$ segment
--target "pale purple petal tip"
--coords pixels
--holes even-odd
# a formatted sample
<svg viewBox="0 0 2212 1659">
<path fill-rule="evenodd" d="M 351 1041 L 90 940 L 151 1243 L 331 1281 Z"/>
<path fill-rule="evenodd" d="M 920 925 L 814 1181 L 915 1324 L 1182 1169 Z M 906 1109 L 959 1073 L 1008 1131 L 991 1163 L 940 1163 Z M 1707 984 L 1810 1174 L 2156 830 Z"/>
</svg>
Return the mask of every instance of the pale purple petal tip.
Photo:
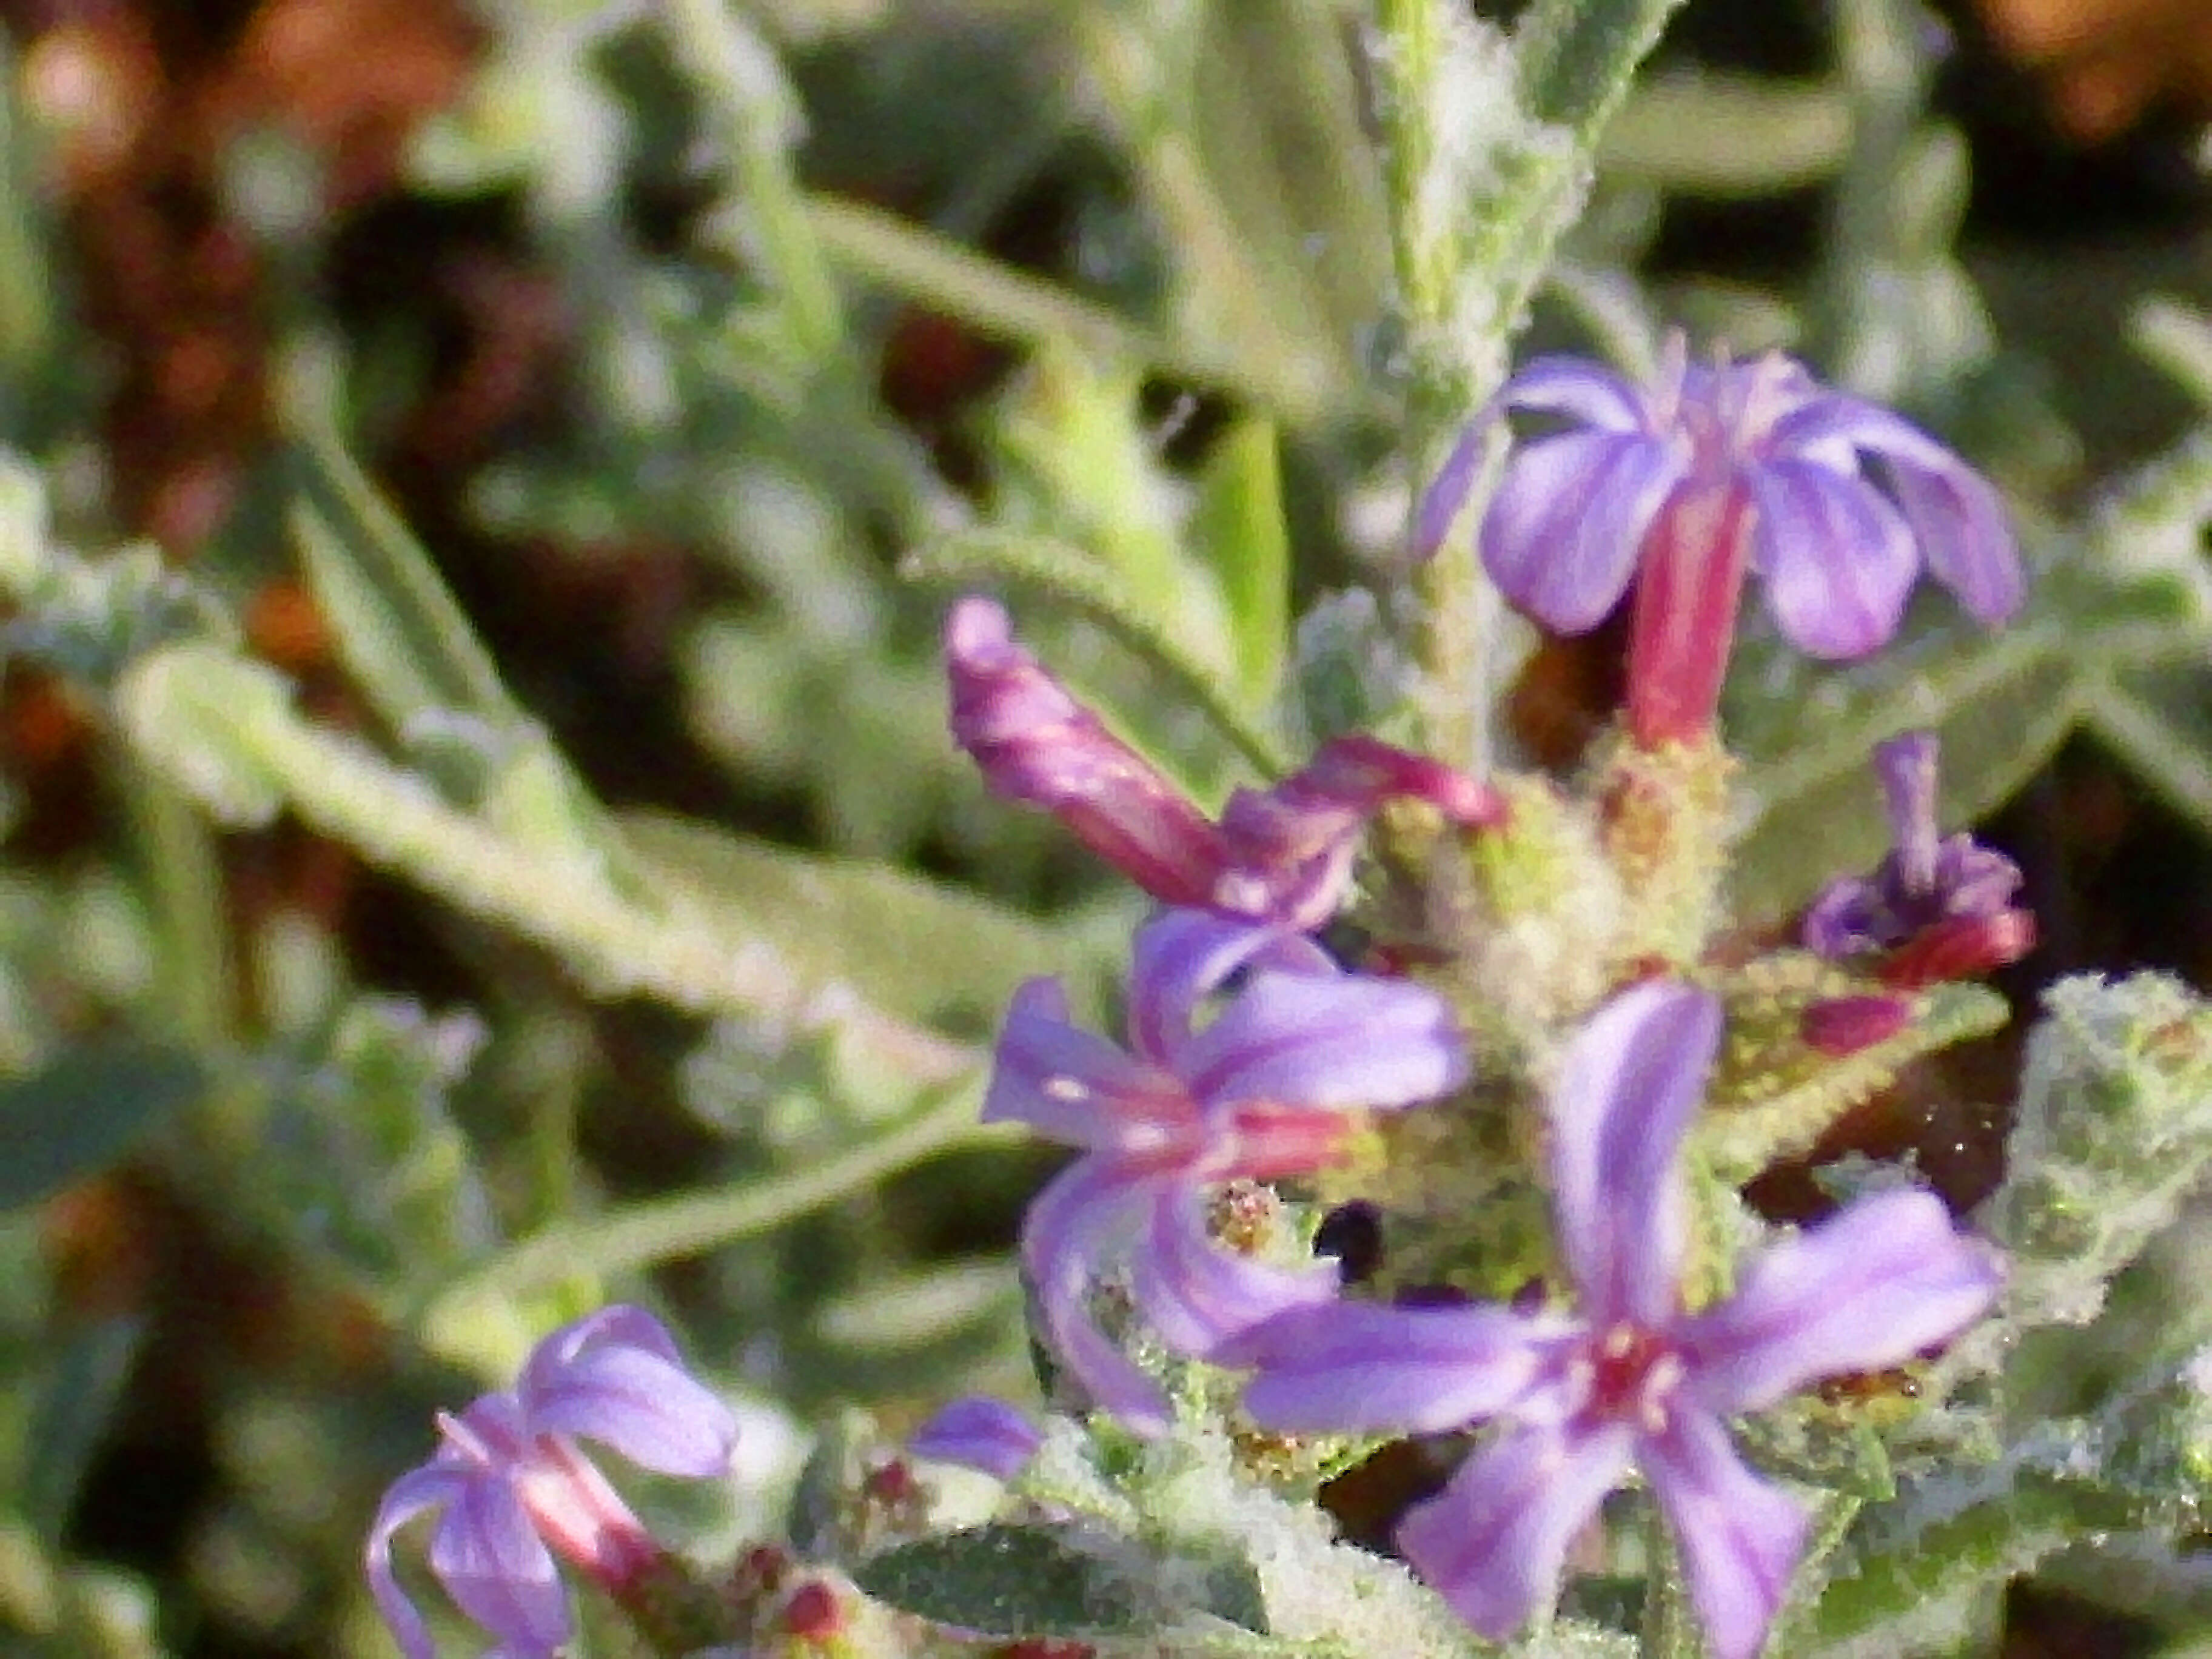
<svg viewBox="0 0 2212 1659">
<path fill-rule="evenodd" d="M 1644 535 L 1686 471 L 1686 457 L 1678 447 L 1644 436 L 1579 432 L 1543 439 L 1521 448 L 1512 459 L 1481 527 L 1480 547 L 1485 568 L 1515 605 L 1559 634 L 1587 632 L 1603 620 L 1627 590 Z"/>
<path fill-rule="evenodd" d="M 1026 1414 L 1007 1402 L 985 1396 L 969 1396 L 951 1402 L 927 1419 L 909 1438 L 907 1449 L 915 1456 L 971 1468 L 1002 1480 L 1011 1480 L 1025 1467 L 1042 1443 L 1042 1436 Z"/>
<path fill-rule="evenodd" d="M 453 1503 L 466 1483 L 466 1477 L 434 1465 L 408 1472 L 387 1490 L 373 1522 L 365 1549 L 365 1565 L 374 1601 L 406 1659 L 434 1659 L 435 1649 L 424 1620 L 398 1582 L 391 1560 L 391 1541 L 397 1532 L 414 1517 Z"/>
<path fill-rule="evenodd" d="M 1507 1641 L 1556 1595 L 1569 1547 L 1628 1468 L 1632 1436 L 1625 1427 L 1613 1425 L 1588 1434 L 1569 1434 L 1550 1428 L 1516 1428 L 1472 1455 L 1438 1497 L 1414 1508 L 1398 1528 L 1395 1540 L 1411 1565 L 1477 1632 L 1494 1641 Z"/>
<path fill-rule="evenodd" d="M 550 1653 L 568 1639 L 572 1626 L 566 1594 L 550 1551 L 539 1537 L 517 1494 L 506 1481 L 479 1480 L 468 1483 L 448 1508 L 433 1537 L 429 1553 L 430 1569 L 463 1613 L 507 1646 L 526 1652 Z"/>
<path fill-rule="evenodd" d="M 1782 631 L 1800 650 L 1825 659 L 1847 659 L 1863 656 L 1887 643 L 1898 627 L 1919 562 L 1903 517 L 1863 480 L 1807 462 L 1776 459 L 1747 471 L 1756 515 L 1754 562 L 1764 576 L 1766 602 Z"/>
<path fill-rule="evenodd" d="M 1668 1431 L 1645 1442 L 1639 1458 L 1662 1507 L 1680 1556 L 1691 1601 L 1714 1659 L 1757 1659 L 1802 1555 L 1808 1522 L 1802 1505 L 1744 1466 L 1720 1422 L 1698 1412 L 1680 1413 Z"/>
<path fill-rule="evenodd" d="M 1433 480 L 1423 494 L 1415 512 L 1408 550 L 1415 562 L 1425 562 L 1434 556 L 1449 535 L 1466 502 L 1482 464 L 1492 426 L 1488 418 L 1479 418 L 1463 430 Z"/>
<path fill-rule="evenodd" d="M 2002 1269 L 1992 1250 L 1960 1232 L 1940 1200 L 1928 1193 L 1899 1191 L 1865 1196 L 1831 1218 L 1765 1251 L 1747 1267 L 1733 1297 L 1685 1322 L 1696 1393 L 1712 1410 L 1727 1413 L 1758 1409 L 1823 1376 L 1892 1367 L 1951 1339 L 1988 1310 L 2002 1286 Z"/>
<path fill-rule="evenodd" d="M 1600 1010 L 1570 1041 L 1553 1096 L 1553 1164 L 1559 1235 L 1590 1322 L 1600 1328 L 1622 1317 L 1652 1322 L 1670 1313 L 1686 1236 L 1678 1155 L 1719 1044 L 1723 1020 L 1717 999 L 1686 985 L 1653 981 L 1624 992 Z"/>
<path fill-rule="evenodd" d="M 1177 1066 L 1198 1098 L 1211 1108 L 1237 1102 L 1275 1100 L 1320 1106 L 1390 1108 L 1435 1098 L 1465 1079 L 1468 1062 L 1450 1006 L 1442 996 L 1410 982 L 1340 974 L 1326 977 L 1261 971 L 1212 1024 L 1183 1047 Z"/>
</svg>

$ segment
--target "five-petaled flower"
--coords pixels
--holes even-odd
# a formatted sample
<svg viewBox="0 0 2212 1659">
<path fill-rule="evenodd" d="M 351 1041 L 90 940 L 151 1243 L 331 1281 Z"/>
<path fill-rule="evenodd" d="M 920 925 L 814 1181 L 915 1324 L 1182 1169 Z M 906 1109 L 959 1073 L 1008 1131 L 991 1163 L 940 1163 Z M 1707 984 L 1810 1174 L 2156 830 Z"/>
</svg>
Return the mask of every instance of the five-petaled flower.
<svg viewBox="0 0 2212 1659">
<path fill-rule="evenodd" d="M 1320 927 L 1334 915 L 1347 890 L 1358 836 L 1367 821 L 1390 799 L 1423 799 L 1451 822 L 1475 828 L 1501 822 L 1504 805 L 1494 791 L 1452 767 L 1360 734 L 1326 741 L 1306 766 L 1268 791 L 1236 790 L 1217 823 L 1077 700 L 1012 638 L 1006 611 L 994 600 L 971 595 L 952 607 L 944 633 L 953 734 L 998 794 L 1052 811 L 1078 837 L 1150 894 L 1170 905 L 1207 908 L 1302 931 Z"/>
<path fill-rule="evenodd" d="M 1425 551 L 1440 544 L 1473 487 L 1495 416 L 1505 410 L 1541 411 L 1571 424 L 1516 447 L 1480 529 L 1483 563 L 1511 601 L 1557 632 L 1576 635 L 1598 625 L 1634 583 L 1628 665 L 1629 729 L 1642 746 L 1701 737 L 1711 726 L 1746 570 L 1762 574 L 1767 605 L 1784 635 L 1806 653 L 1829 659 L 1862 657 L 1890 639 L 1922 562 L 1981 622 L 2002 622 L 2021 602 L 2023 578 L 1997 493 L 1969 466 L 1907 421 L 1865 401 L 1820 387 L 1799 363 L 1778 355 L 1709 368 L 1690 362 L 1676 335 L 1652 384 L 1643 388 L 1595 364 L 1560 357 L 1537 359 L 1513 377 L 1460 441 L 1423 501 L 1414 536 Z M 1884 489 L 1867 476 L 1866 457 L 1880 462 Z"/>
<path fill-rule="evenodd" d="M 1277 1268 L 1224 1249 L 1209 1237 L 1205 1200 L 1208 1187 L 1241 1178 L 1267 1180 L 1311 1171 L 1340 1159 L 1355 1122 L 1345 1109 L 1396 1107 L 1433 1097 L 1456 1085 L 1467 1068 L 1448 1006 L 1434 993 L 1409 983 L 1346 974 L 1305 938 L 1198 911 L 1176 909 L 1150 922 L 1137 934 L 1127 994 L 1129 1051 L 1072 1025 L 1058 981 L 1032 980 L 1016 994 L 998 1048 L 983 1118 L 1016 1120 L 1085 1151 L 1032 1201 L 1023 1226 L 1023 1251 L 1047 1337 L 1093 1401 L 1143 1433 L 1164 1431 L 1170 1415 L 1164 1392 L 1093 1323 L 1087 1304 L 1092 1280 L 1118 1243 L 1128 1242 L 1131 1295 L 1153 1330 L 1174 1349 L 1202 1358 L 1223 1340 L 1285 1307 L 1331 1297 L 1337 1283 L 1333 1264 Z M 1209 1022 L 1200 1014 L 1217 993 L 1225 993 Z"/>
<path fill-rule="evenodd" d="M 434 1650 L 424 1622 L 396 1580 L 389 1551 L 395 1532 L 419 1514 L 444 1510 L 429 1543 L 429 1568 L 463 1613 L 493 1635 L 507 1659 L 551 1656 L 572 1634 L 571 1615 L 553 1556 L 557 1553 L 616 1600 L 646 1587 L 668 1556 L 574 1443 L 575 1436 L 602 1443 L 641 1466 L 670 1474 L 708 1479 L 726 1472 L 735 1446 L 736 1421 L 727 1406 L 684 1370 L 672 1338 L 658 1321 L 636 1307 L 612 1306 L 555 1330 L 532 1350 L 514 1390 L 485 1394 L 456 1417 L 440 1416 L 441 1443 L 431 1461 L 401 1477 L 387 1492 L 370 1531 L 365 1559 L 374 1601 L 408 1659 L 432 1659 Z"/>
<path fill-rule="evenodd" d="M 1973 977 L 2017 960 L 2034 945 L 2033 915 L 2013 902 L 2022 878 L 2014 861 L 1963 832 L 1942 838 L 1936 820 L 1937 739 L 1930 733 L 1912 732 L 1877 745 L 1875 759 L 1893 832 L 1893 848 L 1870 878 L 1846 878 L 1832 884 L 1806 912 L 1802 935 L 1807 949 L 1838 960 L 1881 954 L 1879 977 L 1898 989 L 1912 989 L 1940 981 Z"/>
<path fill-rule="evenodd" d="M 1493 1418 L 1499 1426 L 1437 1497 L 1411 1510 L 1396 1534 L 1407 1558 L 1479 1633 L 1504 1641 L 1554 1594 L 1571 1541 L 1632 1464 L 1640 1468 L 1665 1516 L 1711 1649 L 1718 1659 L 1750 1659 L 1762 1644 L 1802 1552 L 1808 1517 L 1796 1500 L 1749 1470 L 1732 1447 L 1726 1422 L 1832 1375 L 1893 1366 L 1951 1338 L 1989 1306 L 2000 1284 L 1995 1256 L 1957 1231 L 1937 1198 L 1911 1190 L 1873 1194 L 1751 1261 L 1728 1300 L 1692 1312 L 1683 1304 L 1687 1199 L 1677 1158 L 1721 1036 L 1717 1001 L 1692 988 L 1653 981 L 1621 994 L 1570 1041 L 1551 1109 L 1551 1164 L 1559 1246 L 1577 1298 L 1572 1313 L 1491 1305 L 1423 1309 L 1352 1303 L 1289 1310 L 1226 1346 L 1220 1358 L 1261 1367 L 1245 1397 L 1255 1420 L 1285 1431 L 1385 1430 L 1436 1432 Z"/>
</svg>

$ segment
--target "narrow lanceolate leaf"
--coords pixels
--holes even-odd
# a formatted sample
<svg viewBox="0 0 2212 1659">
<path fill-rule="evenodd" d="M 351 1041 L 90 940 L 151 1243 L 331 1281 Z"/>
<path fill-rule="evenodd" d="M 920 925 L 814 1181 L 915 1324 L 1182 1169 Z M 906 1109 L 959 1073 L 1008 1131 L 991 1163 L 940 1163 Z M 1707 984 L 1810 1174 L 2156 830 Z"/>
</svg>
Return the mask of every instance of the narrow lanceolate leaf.
<svg viewBox="0 0 2212 1659">
<path fill-rule="evenodd" d="M 1271 423 L 1254 417 L 1241 422 L 1223 441 L 1206 468 L 1194 532 L 1198 551 L 1212 570 L 1227 606 L 1239 693 L 1247 709 L 1264 709 L 1278 689 L 1289 629 L 1290 551 L 1283 508 L 1276 435 Z"/>
<path fill-rule="evenodd" d="M 105 1168 L 127 1152 L 141 1136 L 199 1098 L 207 1084 L 202 1067 L 188 1053 L 156 1043 L 118 1038 L 67 1050 L 36 1074 L 0 1085 L 0 1211 L 36 1201 Z"/>
</svg>

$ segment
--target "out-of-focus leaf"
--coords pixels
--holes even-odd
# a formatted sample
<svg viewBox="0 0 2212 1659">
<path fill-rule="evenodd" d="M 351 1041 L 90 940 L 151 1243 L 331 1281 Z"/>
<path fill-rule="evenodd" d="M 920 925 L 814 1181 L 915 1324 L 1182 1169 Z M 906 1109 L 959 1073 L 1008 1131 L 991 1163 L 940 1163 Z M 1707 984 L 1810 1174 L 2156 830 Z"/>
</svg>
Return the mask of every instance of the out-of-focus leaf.
<svg viewBox="0 0 2212 1659">
<path fill-rule="evenodd" d="M 1888 836 L 1870 757 L 1875 743 L 1908 729 L 1932 729 L 1941 738 L 1942 821 L 1962 824 L 1993 809 L 2038 769 L 2079 718 L 2079 638 L 2053 619 L 2019 622 L 1995 638 L 1960 634 L 1844 671 L 1824 669 L 1778 650 L 1731 684 L 1728 734 L 1749 760 L 1739 793 L 1747 809 L 1735 866 L 1738 913 L 1749 920 L 1786 916 L 1833 877 L 1869 869 L 1886 849 Z"/>
<path fill-rule="evenodd" d="M 490 658 L 422 547 L 331 434 L 304 422 L 295 441 L 301 489 L 292 522 L 309 582 L 348 667 L 396 732 L 424 710 L 459 710 L 501 726 L 521 719 Z"/>
<path fill-rule="evenodd" d="M 1632 92 L 1603 137 L 1601 153 L 1608 184 L 1645 184 L 1707 196 L 1765 196 L 1828 178 L 1841 168 L 1850 141 L 1853 117 L 1844 91 L 1830 82 L 1796 82 L 1694 68 L 1649 76 Z"/>
<path fill-rule="evenodd" d="M 963 1015 L 989 1022 L 1023 981 L 1036 975 L 1079 970 L 1061 931 L 990 902 L 882 865 L 813 856 L 743 839 L 708 825 L 658 813 L 632 811 L 620 818 L 622 832 L 657 889 L 688 897 L 710 918 L 732 921 L 731 936 L 767 936 L 797 970 L 831 995 L 839 985 L 856 990 L 872 1005 L 913 1018 Z"/>
<path fill-rule="evenodd" d="M 48 1354 L 46 1375 L 27 1431 L 19 1499 L 21 1510 L 46 1543 L 58 1547 L 81 1480 L 129 1377 L 144 1330 L 139 1320 L 125 1317 L 104 1320 L 80 1332 Z"/>
<path fill-rule="evenodd" d="M 133 1038 L 97 1041 L 67 1051 L 35 1075 L 0 1085 L 0 1210 L 35 1201 L 107 1166 L 164 1118 L 198 1101 L 208 1083 L 199 1062 L 183 1050 Z"/>
<path fill-rule="evenodd" d="M 1226 603 L 1239 689 L 1249 708 L 1265 708 L 1279 687 L 1289 625 L 1290 550 L 1284 515 L 1276 435 L 1271 424 L 1261 418 L 1242 420 L 1223 440 L 1206 465 L 1194 532 L 1197 550 L 1210 565 Z"/>
<path fill-rule="evenodd" d="M 2085 694 L 2085 722 L 2089 730 L 2166 800 L 2206 833 L 2212 833 L 2212 677 L 2202 666 L 2179 665 L 2131 672 L 2119 672 L 2094 683 Z"/>
<path fill-rule="evenodd" d="M 1132 1636 L 1171 1626 L 1189 1613 L 1207 1613 L 1265 1632 L 1257 1584 L 1248 1565 L 1225 1571 L 1218 1564 L 1164 1559 L 1142 1545 L 1091 1523 L 1044 1526 L 987 1525 L 905 1545 L 875 1556 L 855 1569 L 855 1581 L 871 1595 L 932 1620 L 1011 1639 L 1048 1638 L 1081 1639 Z"/>
</svg>

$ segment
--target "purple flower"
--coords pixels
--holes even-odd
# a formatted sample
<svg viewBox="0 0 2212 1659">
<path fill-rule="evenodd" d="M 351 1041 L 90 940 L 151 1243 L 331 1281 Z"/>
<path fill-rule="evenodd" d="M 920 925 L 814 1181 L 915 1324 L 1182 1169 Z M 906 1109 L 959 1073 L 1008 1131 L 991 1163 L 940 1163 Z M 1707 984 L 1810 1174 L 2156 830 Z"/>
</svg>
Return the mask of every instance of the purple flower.
<svg viewBox="0 0 2212 1659">
<path fill-rule="evenodd" d="M 1779 355 L 1710 368 L 1689 363 L 1678 334 L 1653 384 L 1643 388 L 1599 366 L 1571 358 L 1539 358 L 1512 378 L 1457 446 L 1421 505 L 1415 535 L 1425 552 L 1441 542 L 1474 483 L 1492 420 L 1503 410 L 1543 411 L 1571 424 L 1516 447 L 1480 530 L 1484 565 L 1514 603 L 1560 634 L 1594 629 L 1636 583 L 1629 656 L 1631 729 L 1645 747 L 1702 735 L 1711 726 L 1747 568 L 1764 576 L 1767 605 L 1787 638 L 1814 657 L 1849 659 L 1871 653 L 1892 637 L 1922 563 L 1983 623 L 2007 618 L 2021 599 L 2022 574 L 1997 493 L 1956 456 L 1897 415 L 1818 385 L 1801 365 Z M 1865 458 L 1880 461 L 1884 489 L 1867 477 Z"/>
<path fill-rule="evenodd" d="M 579 1436 L 606 1444 L 639 1465 L 666 1474 L 708 1479 L 725 1473 L 735 1446 L 736 1420 L 723 1401 L 684 1371 L 670 1334 L 656 1319 L 637 1308 L 614 1305 L 558 1328 L 534 1347 L 514 1391 L 485 1394 L 456 1417 L 439 1416 L 442 1443 L 429 1462 L 403 1476 L 388 1490 L 370 1530 L 365 1561 L 375 1602 L 408 1659 L 433 1659 L 434 1650 L 424 1623 L 395 1578 L 389 1550 L 393 1534 L 416 1515 L 443 1510 L 429 1547 L 429 1566 L 461 1611 L 490 1632 L 510 1659 L 552 1655 L 571 1635 L 571 1618 L 554 1558 L 556 1553 L 618 1600 L 664 1562 L 666 1553 L 574 1443 Z"/>
<path fill-rule="evenodd" d="M 944 634 L 954 736 L 998 794 L 1051 811 L 1085 844 L 1156 897 L 1170 905 L 1207 908 L 1305 931 L 1333 916 L 1346 891 L 1360 830 L 1385 801 L 1400 797 L 1427 800 L 1452 822 L 1475 827 L 1502 822 L 1503 803 L 1492 790 L 1452 768 L 1361 735 L 1328 741 L 1304 769 L 1269 791 L 1237 790 L 1216 823 L 1166 777 L 1111 732 L 1012 638 L 1006 611 L 990 599 L 968 597 L 953 606 Z"/>
<path fill-rule="evenodd" d="M 908 1450 L 915 1456 L 972 1468 L 1002 1480 L 1010 1480 L 1024 1468 L 1042 1444 L 1042 1436 L 1028 1417 L 1015 1407 L 990 1396 L 968 1396 L 951 1402 L 927 1419 L 908 1440 Z"/>
<path fill-rule="evenodd" d="M 1885 983 L 1903 989 L 1979 975 L 2016 960 L 2033 946 L 2033 916 L 2012 903 L 2022 878 L 2014 861 L 1963 832 L 1941 838 L 1936 820 L 1937 741 L 1932 733 L 1914 732 L 1876 745 L 1875 762 L 1892 827 L 1893 848 L 1870 878 L 1848 878 L 1833 883 L 1807 911 L 1801 934 L 1807 949 L 1834 960 L 1887 952 L 1879 973 Z"/>
<path fill-rule="evenodd" d="M 1163 1431 L 1170 1417 L 1164 1393 L 1092 1322 L 1085 1305 L 1092 1279 L 1109 1252 L 1127 1242 L 1133 1298 L 1155 1332 L 1175 1350 L 1204 1358 L 1224 1339 L 1290 1305 L 1323 1300 L 1336 1288 L 1333 1262 L 1301 1271 L 1271 1267 L 1219 1248 L 1208 1233 L 1207 1188 L 1237 1179 L 1268 1180 L 1319 1169 L 1342 1158 L 1354 1123 L 1346 1109 L 1401 1107 L 1455 1087 L 1467 1069 L 1447 1004 L 1417 985 L 1343 973 L 1316 945 L 1296 935 L 1187 909 L 1168 913 L 1139 931 L 1128 991 L 1128 1051 L 1072 1025 L 1058 982 L 1036 979 L 1017 992 L 999 1043 L 983 1118 L 1018 1120 L 1085 1152 L 1033 1200 L 1023 1229 L 1024 1255 L 1047 1338 L 1094 1401 L 1143 1433 Z M 1211 1021 L 1200 1024 L 1200 1007 L 1223 992 Z"/>
<path fill-rule="evenodd" d="M 1733 1449 L 1726 1423 L 1829 1375 L 1891 1366 L 1948 1339 L 1986 1310 L 2000 1283 L 1994 1258 L 1957 1232 L 1940 1201 L 1923 1192 L 1871 1195 L 1751 1261 L 1728 1301 L 1691 1313 L 1681 1304 L 1688 1216 L 1677 1155 L 1722 1034 L 1719 1004 L 1705 992 L 1656 982 L 1627 991 L 1602 1009 L 1569 1044 L 1552 1109 L 1552 1170 L 1559 1246 L 1579 1302 L 1575 1312 L 1525 1312 L 1497 1304 L 1412 1310 L 1360 1303 L 1294 1310 L 1247 1334 L 1221 1357 L 1261 1366 L 1245 1396 L 1255 1420 L 1285 1431 L 1385 1430 L 1435 1432 L 1492 1418 L 1499 1425 L 1437 1497 L 1410 1511 L 1396 1534 L 1407 1558 L 1479 1633 L 1504 1641 L 1555 1594 L 1571 1541 L 1634 1464 L 1654 1492 L 1678 1548 L 1691 1596 L 1717 1659 L 1747 1659 L 1759 1649 L 1801 1553 L 1808 1519 L 1797 1501 L 1752 1472 Z"/>
</svg>

